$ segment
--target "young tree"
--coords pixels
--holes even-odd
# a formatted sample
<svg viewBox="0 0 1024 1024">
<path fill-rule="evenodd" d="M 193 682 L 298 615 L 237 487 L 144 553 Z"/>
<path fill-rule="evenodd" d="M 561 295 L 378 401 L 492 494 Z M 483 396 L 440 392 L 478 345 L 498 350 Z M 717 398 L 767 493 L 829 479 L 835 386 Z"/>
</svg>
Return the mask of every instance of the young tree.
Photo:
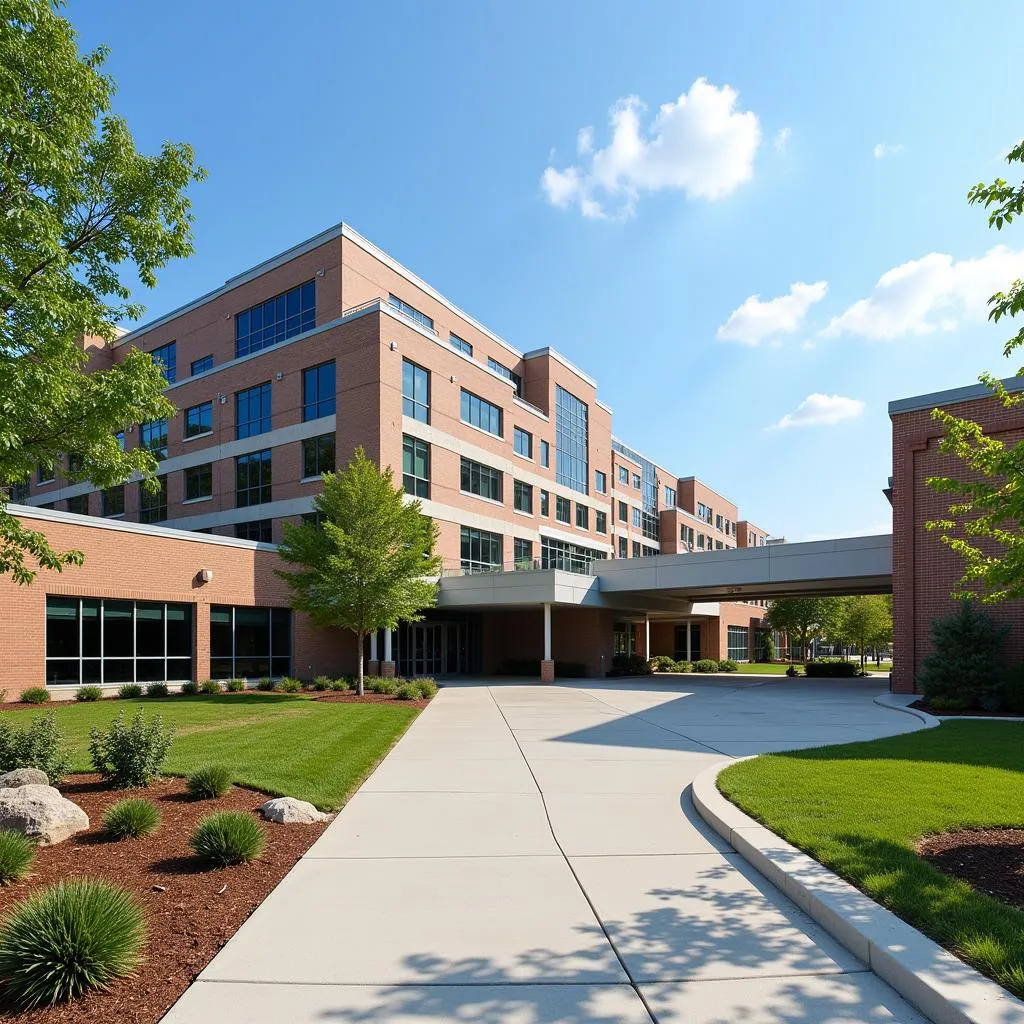
<svg viewBox="0 0 1024 1024">
<path fill-rule="evenodd" d="M 794 638 L 800 642 L 804 660 L 807 660 L 811 641 L 825 636 L 832 631 L 837 620 L 837 599 L 826 597 L 811 597 L 807 598 L 783 598 L 772 602 L 764 619 L 765 627 L 772 631 L 788 633 L 791 648 Z"/>
<path fill-rule="evenodd" d="M 948 516 L 926 523 L 927 529 L 940 531 L 943 542 L 963 557 L 964 571 L 953 597 L 975 597 L 980 589 L 982 601 L 993 602 L 1024 596 L 1024 441 L 1009 443 L 987 436 L 979 424 L 936 408 L 931 415 L 948 429 L 939 450 L 959 458 L 968 478 L 934 477 L 926 481 L 935 490 L 959 496 L 949 507 Z M 983 205 L 989 212 L 988 225 L 999 230 L 1024 213 L 1024 182 L 1014 186 L 999 178 L 990 184 L 979 183 L 968 192 L 969 203 Z M 1024 282 L 1018 279 L 1004 292 L 998 292 L 989 299 L 989 319 L 994 322 L 1024 312 Z M 1024 402 L 1024 396 L 1010 394 L 994 375 L 986 373 L 980 378 L 1008 408 Z M 1024 345 L 1024 325 L 1006 342 L 1003 351 L 1005 358 Z M 1006 162 L 1024 164 L 1024 141 L 1009 152 Z M 1017 376 L 1024 376 L 1024 367 L 1017 369 Z"/>
<path fill-rule="evenodd" d="M 863 672 L 865 664 L 865 648 L 890 642 L 892 634 L 892 619 L 890 607 L 884 595 L 861 595 L 843 598 L 840 609 L 838 634 L 859 649 L 861 669 Z"/>
<path fill-rule="evenodd" d="M 112 341 L 118 321 L 140 317 L 144 307 L 130 301 L 127 274 L 152 288 L 158 270 L 172 260 L 192 253 L 191 207 L 184 190 L 205 175 L 187 145 L 166 143 L 155 157 L 140 155 L 124 120 L 110 113 L 114 82 L 100 70 L 108 53 L 104 47 L 80 56 L 72 27 L 49 0 L 5 0 L 0 9 L 0 574 L 9 573 L 21 584 L 36 576 L 28 559 L 51 570 L 82 562 L 80 553 L 55 551 L 42 533 L 29 530 L 7 512 L 8 488 L 25 480 L 40 466 L 50 468 L 69 455 L 75 467 L 64 475 L 105 487 L 135 474 L 152 475 L 157 463 L 145 448 L 123 452 L 114 435 L 128 424 L 171 415 L 173 408 L 162 395 L 165 382 L 150 356 L 135 351 L 120 363 L 87 375 L 82 372 L 87 359 L 79 340 L 83 335 Z"/>
<path fill-rule="evenodd" d="M 436 604 L 437 584 L 430 578 L 440 575 L 441 559 L 432 553 L 437 531 L 436 525 L 422 514 L 420 501 L 405 502 L 403 489 L 394 485 L 391 467 L 382 472 L 367 457 L 360 446 L 345 471 L 323 474 L 324 491 L 314 501 L 322 523 L 285 524 L 283 541 L 278 550 L 283 560 L 298 567 L 295 571 L 276 570 L 292 590 L 295 608 L 309 614 L 315 624 L 354 632 L 358 649 L 357 690 L 363 694 L 363 645 L 366 634 L 420 619 L 422 610 Z"/>
</svg>

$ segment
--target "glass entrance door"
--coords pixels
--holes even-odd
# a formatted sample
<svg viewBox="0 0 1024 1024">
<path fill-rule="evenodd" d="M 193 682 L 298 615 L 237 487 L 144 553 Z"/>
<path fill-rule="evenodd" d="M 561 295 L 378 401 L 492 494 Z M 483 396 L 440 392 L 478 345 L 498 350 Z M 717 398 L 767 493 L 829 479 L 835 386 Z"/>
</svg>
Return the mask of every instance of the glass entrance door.
<svg viewBox="0 0 1024 1024">
<path fill-rule="evenodd" d="M 395 635 L 397 671 L 402 677 L 423 676 L 442 677 L 471 674 L 480 671 L 482 657 L 480 631 L 475 622 L 468 620 L 435 622 L 429 620 L 400 626 Z"/>
</svg>

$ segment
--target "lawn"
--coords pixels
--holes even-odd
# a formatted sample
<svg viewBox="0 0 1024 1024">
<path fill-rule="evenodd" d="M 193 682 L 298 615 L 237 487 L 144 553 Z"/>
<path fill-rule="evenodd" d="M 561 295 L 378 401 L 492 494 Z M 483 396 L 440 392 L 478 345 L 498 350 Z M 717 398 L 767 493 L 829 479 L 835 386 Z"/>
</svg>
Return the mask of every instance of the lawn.
<svg viewBox="0 0 1024 1024">
<path fill-rule="evenodd" d="M 253 694 L 111 700 L 89 703 L 52 704 L 39 711 L 54 710 L 71 749 L 74 771 L 92 771 L 88 752 L 89 730 L 93 725 L 103 728 L 123 709 L 129 719 L 141 706 L 148 716 L 158 713 L 177 730 L 166 766 L 168 774 L 183 775 L 202 765 L 220 763 L 232 768 L 236 781 L 275 795 L 287 795 L 307 800 L 326 810 L 339 807 L 394 744 L 418 713 L 417 709 L 398 703 L 322 703 L 300 695 Z M 20 725 L 33 711 L 10 711 L 7 716 Z"/>
<path fill-rule="evenodd" d="M 929 730 L 873 741 L 762 756 L 730 767 L 718 777 L 720 790 L 741 808 L 1019 996 L 1024 996 L 1024 913 L 939 872 L 915 854 L 915 842 L 924 835 L 965 828 L 1024 826 L 1024 726 L 1018 723 L 956 721 Z"/>
<path fill-rule="evenodd" d="M 738 671 L 743 674 L 776 675 L 784 675 L 789 667 L 788 663 L 746 663 L 739 663 Z M 865 666 L 869 671 L 887 673 L 892 671 L 892 663 L 883 662 L 880 666 L 876 666 L 873 661 L 868 661 Z M 802 663 L 796 662 L 797 669 L 801 668 Z"/>
</svg>

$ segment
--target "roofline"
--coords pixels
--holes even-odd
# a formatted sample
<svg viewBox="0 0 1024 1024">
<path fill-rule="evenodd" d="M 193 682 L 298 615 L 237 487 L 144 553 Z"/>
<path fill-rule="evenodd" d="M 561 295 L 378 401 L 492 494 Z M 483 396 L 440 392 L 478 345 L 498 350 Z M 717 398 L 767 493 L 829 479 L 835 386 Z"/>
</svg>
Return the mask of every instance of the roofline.
<svg viewBox="0 0 1024 1024">
<path fill-rule="evenodd" d="M 957 403 L 976 400 L 987 397 L 992 397 L 993 393 L 987 385 L 979 383 L 972 385 L 895 400 L 888 403 L 888 412 L 890 416 L 897 414 L 949 405 Z M 1015 376 L 1000 381 L 1008 392 L 1015 393 L 1024 391 L 1024 378 Z"/>
</svg>

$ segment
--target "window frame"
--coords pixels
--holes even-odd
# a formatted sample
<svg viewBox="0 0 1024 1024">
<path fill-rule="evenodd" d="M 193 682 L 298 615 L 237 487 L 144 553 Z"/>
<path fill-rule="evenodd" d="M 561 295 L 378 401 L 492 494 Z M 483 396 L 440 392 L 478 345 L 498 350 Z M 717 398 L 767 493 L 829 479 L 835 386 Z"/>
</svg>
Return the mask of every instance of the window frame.
<svg viewBox="0 0 1024 1024">
<path fill-rule="evenodd" d="M 272 297 L 236 313 L 234 318 L 235 336 L 235 358 L 239 359 L 259 352 L 316 328 L 316 278 L 301 283 Z M 294 294 L 297 308 L 293 314 L 288 311 L 289 301 Z M 267 312 L 272 312 L 273 319 L 267 320 Z"/>
<path fill-rule="evenodd" d="M 431 374 L 429 370 L 409 359 L 403 357 L 402 376 L 402 407 L 403 415 L 420 422 L 430 424 L 431 394 Z M 418 385 L 422 382 L 425 393 L 425 401 L 421 401 L 418 395 Z M 407 387 L 411 383 L 411 394 L 407 393 Z"/>
<path fill-rule="evenodd" d="M 481 498 L 499 504 L 503 504 L 503 483 L 504 473 L 500 470 L 460 455 L 460 493 Z M 474 486 L 481 489 L 474 490 Z"/>
<path fill-rule="evenodd" d="M 522 457 L 533 460 L 533 434 L 521 427 L 514 425 L 514 434 L 513 447 L 515 452 Z"/>
<path fill-rule="evenodd" d="M 431 447 L 429 443 L 412 435 L 403 434 L 403 487 L 406 493 L 418 498 L 430 499 Z M 422 456 L 425 476 L 416 475 L 417 459 L 421 453 L 417 450 L 422 446 Z M 409 456 L 409 461 L 407 466 L 407 456 Z"/>
<path fill-rule="evenodd" d="M 273 420 L 272 385 L 270 381 L 266 381 L 235 392 L 235 439 L 239 440 L 271 432 Z M 254 418 L 252 412 L 254 396 L 258 392 L 259 415 Z M 243 399 L 245 404 L 247 418 L 243 421 L 241 417 Z M 253 424 L 257 424 L 257 428 L 253 430 Z"/>
<path fill-rule="evenodd" d="M 324 472 L 333 472 L 337 469 L 336 448 L 336 435 L 334 431 L 303 439 L 301 443 L 302 471 L 302 477 L 300 482 L 319 480 Z M 313 473 L 308 472 L 311 450 L 314 465 L 317 471 Z M 328 468 L 320 468 L 325 461 L 330 464 Z M 326 451 L 329 447 L 329 457 Z"/>
<path fill-rule="evenodd" d="M 492 435 L 503 439 L 504 417 L 504 410 L 499 406 L 464 388 L 460 388 L 460 421 Z M 497 429 L 493 429 L 495 415 L 497 420 Z"/>
<path fill-rule="evenodd" d="M 523 481 L 517 480 L 513 480 L 513 489 L 514 495 L 513 506 L 515 510 L 522 513 L 533 514 L 533 485 Z"/>
<path fill-rule="evenodd" d="M 213 402 L 211 400 L 189 407 L 185 410 L 183 439 L 186 440 L 209 435 L 213 433 Z M 197 413 L 200 418 L 200 429 L 190 432 L 193 413 Z M 203 426 L 201 417 L 208 412 L 209 426 Z"/>
<path fill-rule="evenodd" d="M 330 359 L 302 370 L 302 380 L 303 423 L 336 414 L 336 360 Z M 312 379 L 316 395 L 311 402 L 308 397 L 309 383 Z M 330 379 L 329 385 L 323 378 L 329 367 Z M 327 390 L 326 398 L 321 392 L 326 386 Z"/>
<path fill-rule="evenodd" d="M 251 507 L 272 502 L 272 479 L 273 469 L 272 448 L 246 453 L 235 457 L 235 508 Z M 244 466 L 246 470 L 247 480 L 244 486 L 240 486 L 240 472 Z M 251 481 L 252 474 L 249 470 L 249 466 L 258 466 L 255 483 Z M 251 500 L 254 493 L 259 500 Z M 241 500 L 244 494 L 246 500 Z"/>
<path fill-rule="evenodd" d="M 183 472 L 183 503 L 187 503 L 212 499 L 213 493 L 213 463 L 211 462 L 185 468 Z M 209 486 L 207 493 L 200 493 L 190 497 L 189 494 L 190 480 L 198 480 L 201 486 L 204 477 L 208 480 Z"/>
</svg>

